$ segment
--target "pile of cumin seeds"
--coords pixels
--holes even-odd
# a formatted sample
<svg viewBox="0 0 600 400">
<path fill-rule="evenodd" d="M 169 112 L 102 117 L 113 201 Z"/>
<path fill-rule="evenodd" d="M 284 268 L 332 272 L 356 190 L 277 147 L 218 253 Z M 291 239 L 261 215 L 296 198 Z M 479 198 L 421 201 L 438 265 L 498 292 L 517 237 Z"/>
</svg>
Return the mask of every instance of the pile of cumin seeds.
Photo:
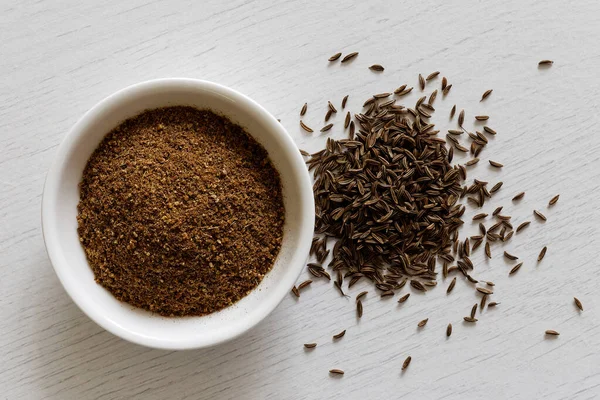
<svg viewBox="0 0 600 400">
<path fill-rule="evenodd" d="M 410 279 L 413 287 L 425 290 L 427 285 L 434 285 L 436 276 L 435 268 L 437 256 L 450 262 L 455 259 L 451 254 L 452 244 L 462 223 L 461 217 L 466 208 L 457 203 L 463 191 L 461 183 L 465 176 L 459 167 L 450 164 L 452 158 L 444 139 L 436 137 L 437 133 L 418 103 L 413 110 L 396 104 L 386 93 L 375 95 L 367 101 L 367 111 L 354 115 L 359 129 L 352 138 L 339 140 L 329 138 L 325 149 L 311 155 L 306 162 L 310 170 L 314 172 L 314 192 L 316 207 L 315 234 L 328 236 L 337 239 L 329 266 L 335 271 L 341 271 L 351 286 L 363 278 L 370 279 L 380 291 L 387 292 L 399 289 Z"/>
</svg>

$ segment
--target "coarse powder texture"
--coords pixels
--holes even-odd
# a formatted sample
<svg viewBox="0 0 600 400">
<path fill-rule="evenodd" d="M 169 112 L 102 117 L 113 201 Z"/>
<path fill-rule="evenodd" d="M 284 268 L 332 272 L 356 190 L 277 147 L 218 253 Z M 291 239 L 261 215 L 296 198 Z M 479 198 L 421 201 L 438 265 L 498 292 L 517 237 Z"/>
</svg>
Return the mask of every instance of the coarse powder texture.
<svg viewBox="0 0 600 400">
<path fill-rule="evenodd" d="M 271 268 L 281 247 L 285 215 L 279 174 L 272 165 L 265 150 L 239 126 L 213 112 L 189 107 L 170 107 L 150 110 L 126 121 L 108 133 L 87 163 L 80 186 L 80 201 L 78 207 L 78 233 L 96 280 L 121 301 L 166 316 L 202 315 L 222 309 L 238 301 L 256 287 Z"/>
</svg>

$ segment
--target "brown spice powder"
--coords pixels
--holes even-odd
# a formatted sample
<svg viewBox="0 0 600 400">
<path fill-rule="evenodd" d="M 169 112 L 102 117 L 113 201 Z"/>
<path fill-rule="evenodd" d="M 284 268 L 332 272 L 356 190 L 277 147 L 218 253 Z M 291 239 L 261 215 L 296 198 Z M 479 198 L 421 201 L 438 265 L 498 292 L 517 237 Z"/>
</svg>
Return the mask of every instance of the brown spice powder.
<svg viewBox="0 0 600 400">
<path fill-rule="evenodd" d="M 266 151 L 239 126 L 213 112 L 189 107 L 170 107 L 146 111 L 124 122 L 107 134 L 87 163 L 80 186 L 79 223 L 78 233 L 96 280 L 122 302 L 167 316 L 203 315 L 222 309 L 238 301 L 258 285 L 272 266 L 281 246 L 284 220 L 284 209 L 279 174 L 271 164 Z"/>
</svg>

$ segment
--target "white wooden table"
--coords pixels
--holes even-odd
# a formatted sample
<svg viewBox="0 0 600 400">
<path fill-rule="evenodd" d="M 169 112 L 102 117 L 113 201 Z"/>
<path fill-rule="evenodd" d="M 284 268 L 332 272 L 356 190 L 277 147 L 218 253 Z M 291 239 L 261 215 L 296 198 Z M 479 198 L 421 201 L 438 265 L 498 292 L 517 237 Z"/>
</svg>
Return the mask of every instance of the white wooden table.
<svg viewBox="0 0 600 400">
<path fill-rule="evenodd" d="M 511 398 L 590 399 L 600 397 L 600 303 L 598 281 L 600 166 L 600 100 L 600 4 L 597 0 L 472 2 L 465 1 L 419 2 L 362 1 L 352 5 L 341 0 L 233 1 L 28 1 L 3 0 L 0 9 L 0 398 L 13 399 L 223 399 Z M 366 300 L 364 318 L 356 322 L 353 299 L 342 299 L 326 282 L 316 282 L 297 300 L 290 295 L 261 325 L 233 342 L 207 350 L 180 352 L 159 351 L 132 345 L 100 329 L 73 304 L 60 285 L 44 251 L 40 222 L 40 201 L 45 174 L 63 136 L 85 111 L 107 95 L 135 82 L 162 77 L 191 77 L 217 81 L 251 96 L 279 118 L 301 148 L 318 151 L 328 135 L 303 133 L 298 126 L 298 111 L 304 102 L 310 103 L 306 123 L 320 128 L 328 99 L 337 104 L 349 93 L 348 107 L 356 112 L 370 94 L 392 90 L 404 83 L 417 87 L 417 74 L 440 70 L 454 86 L 445 100 L 438 96 L 434 120 L 443 131 L 449 128 L 448 113 L 453 104 L 466 109 L 469 127 L 475 114 L 490 114 L 489 125 L 498 131 L 470 176 L 506 182 L 484 211 L 503 205 L 516 224 L 530 218 L 532 224 L 504 247 L 522 258 L 524 266 L 515 276 L 508 277 L 509 264 L 501 256 L 502 246 L 493 246 L 494 259 L 485 262 L 481 248 L 474 255 L 476 277 L 496 282 L 494 299 L 502 305 L 484 312 L 476 326 L 466 326 L 461 319 L 479 298 L 463 280 L 449 297 L 445 293 L 448 279 L 423 296 L 415 294 L 401 307 L 394 299 L 380 300 L 371 288 Z M 329 65 L 326 59 L 336 51 L 361 53 L 352 63 Z M 338 114 L 331 136 L 341 137 L 342 112 Z M 556 61 L 550 69 L 538 69 L 537 61 L 548 58 Z M 490 158 L 506 164 L 500 172 L 487 167 Z M 533 219 L 534 207 L 548 216 L 546 224 Z M 386 72 L 376 74 L 366 68 L 373 63 L 383 64 Z M 347 328 L 346 337 L 333 344 L 330 335 Z M 409 353 L 413 359 L 408 371 L 400 372 L 401 363 Z M 580 314 L 573 305 L 573 295 L 581 299 L 586 310 Z M 331 367 L 347 371 L 341 379 L 328 376 Z M 548 199 L 559 192 L 562 196 L 554 208 L 547 208 Z M 546 329 L 560 330 L 561 335 L 551 340 L 543 336 Z M 523 189 L 527 195 L 518 205 L 509 199 Z M 548 244 L 546 259 L 536 264 L 537 253 Z M 318 348 L 306 353 L 301 344 L 318 341 Z M 478 99 L 489 87 L 495 91 L 484 103 Z M 447 340 L 444 329 L 452 321 L 455 333 Z M 429 324 L 418 332 L 416 322 L 428 316 Z M 356 285 L 349 292 L 354 295 L 369 285 Z M 413 105 L 419 91 L 407 99 Z M 464 233 L 476 227 L 468 221 Z"/>
</svg>

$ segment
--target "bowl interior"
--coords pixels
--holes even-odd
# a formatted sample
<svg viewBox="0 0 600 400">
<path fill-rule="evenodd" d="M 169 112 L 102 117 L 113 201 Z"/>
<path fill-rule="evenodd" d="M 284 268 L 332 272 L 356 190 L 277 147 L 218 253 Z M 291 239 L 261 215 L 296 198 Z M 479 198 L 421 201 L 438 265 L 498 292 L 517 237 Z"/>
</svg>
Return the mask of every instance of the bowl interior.
<svg viewBox="0 0 600 400">
<path fill-rule="evenodd" d="M 157 348 L 178 349 L 205 347 L 233 338 L 256 324 L 278 305 L 297 279 L 308 254 L 314 221 L 314 208 L 310 179 L 298 150 L 285 130 L 272 116 L 256 103 L 235 91 L 213 83 L 187 79 L 167 79 L 142 83 L 125 89 L 104 100 L 87 113 L 74 127 L 60 146 L 56 160 L 47 177 L 42 208 L 44 236 L 49 256 L 64 287 L 81 309 L 104 328 L 130 341 Z M 282 248 L 272 269 L 257 288 L 233 306 L 207 316 L 200 317 L 166 318 L 138 309 L 117 300 L 107 291 L 96 283 L 78 239 L 76 218 L 79 195 L 78 186 L 87 160 L 105 135 L 122 121 L 147 109 L 173 105 L 186 105 L 210 109 L 225 116 L 244 127 L 266 150 L 281 176 L 286 214 Z"/>
</svg>

